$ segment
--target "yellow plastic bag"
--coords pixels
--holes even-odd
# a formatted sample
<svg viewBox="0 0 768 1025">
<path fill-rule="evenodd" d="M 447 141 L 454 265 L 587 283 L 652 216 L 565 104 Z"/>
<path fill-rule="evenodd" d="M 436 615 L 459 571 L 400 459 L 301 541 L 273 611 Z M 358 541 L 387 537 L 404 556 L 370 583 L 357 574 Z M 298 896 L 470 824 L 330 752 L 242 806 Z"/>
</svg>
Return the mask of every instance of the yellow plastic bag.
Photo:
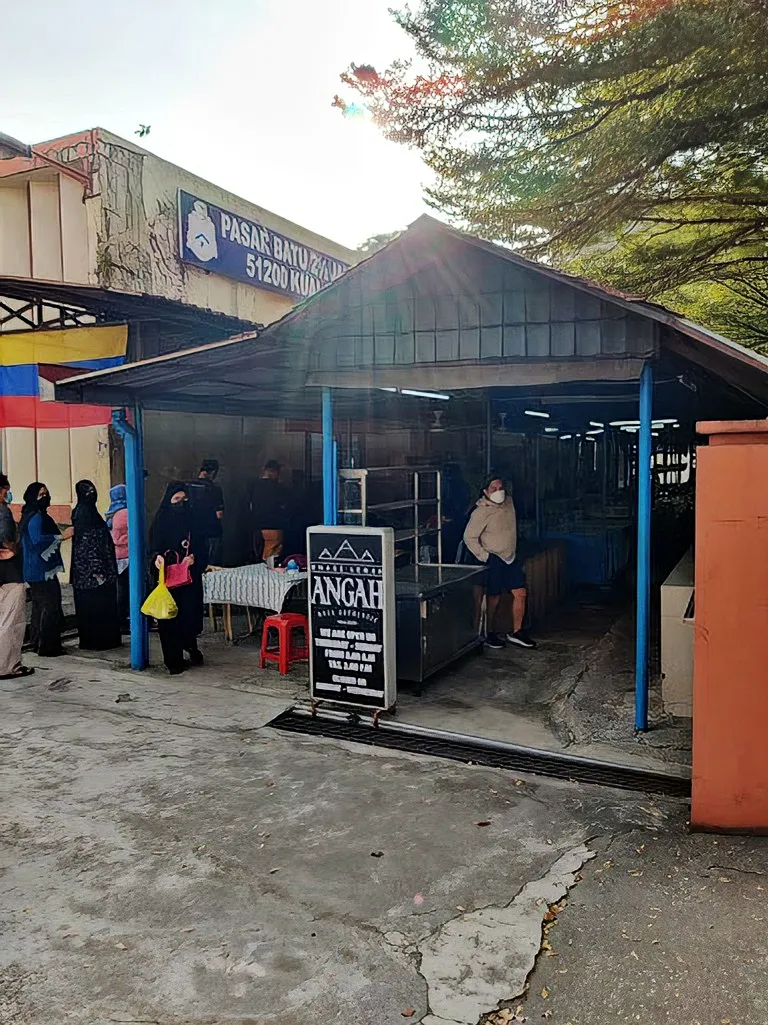
<svg viewBox="0 0 768 1025">
<path fill-rule="evenodd" d="M 158 584 L 149 595 L 141 607 L 141 612 L 146 616 L 160 620 L 169 620 L 175 618 L 178 613 L 178 607 L 170 591 L 165 584 L 165 570 L 163 565 L 159 570 L 159 577 Z"/>
</svg>

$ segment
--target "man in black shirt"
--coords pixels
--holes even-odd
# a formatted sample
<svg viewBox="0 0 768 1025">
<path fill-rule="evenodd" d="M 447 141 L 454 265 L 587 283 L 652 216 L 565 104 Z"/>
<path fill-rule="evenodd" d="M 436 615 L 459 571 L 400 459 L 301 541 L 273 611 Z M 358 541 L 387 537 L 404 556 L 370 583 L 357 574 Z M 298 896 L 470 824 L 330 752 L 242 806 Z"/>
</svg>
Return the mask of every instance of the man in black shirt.
<svg viewBox="0 0 768 1025">
<path fill-rule="evenodd" d="M 201 526 L 201 532 L 208 540 L 208 565 L 221 565 L 222 553 L 224 502 L 222 488 L 215 482 L 219 469 L 219 462 L 215 459 L 206 459 L 202 462 L 197 480 L 188 481 L 190 501 L 194 515 Z"/>
<path fill-rule="evenodd" d="M 277 460 L 271 459 L 265 465 L 262 477 L 254 483 L 251 498 L 251 510 L 254 533 L 254 547 L 257 559 L 266 561 L 272 557 L 276 562 L 282 550 L 286 518 L 287 495 L 279 482 L 281 466 Z"/>
<path fill-rule="evenodd" d="M 0 679 L 11 679 L 31 675 L 35 669 L 21 665 L 21 652 L 25 630 L 25 613 L 26 605 L 21 556 L 17 539 L 17 527 L 9 506 L 10 495 L 10 483 L 6 474 L 0 473 Z"/>
</svg>

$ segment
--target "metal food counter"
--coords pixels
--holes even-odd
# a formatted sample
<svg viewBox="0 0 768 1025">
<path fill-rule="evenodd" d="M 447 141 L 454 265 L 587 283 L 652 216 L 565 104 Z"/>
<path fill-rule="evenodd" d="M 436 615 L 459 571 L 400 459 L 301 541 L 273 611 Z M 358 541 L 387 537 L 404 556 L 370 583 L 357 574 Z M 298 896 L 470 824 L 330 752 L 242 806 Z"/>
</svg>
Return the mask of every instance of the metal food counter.
<svg viewBox="0 0 768 1025">
<path fill-rule="evenodd" d="M 399 679 L 419 684 L 466 653 L 480 646 L 481 640 L 478 630 L 478 606 L 476 588 L 484 586 L 484 567 L 453 565 L 409 565 L 395 570 L 397 675 Z"/>
</svg>

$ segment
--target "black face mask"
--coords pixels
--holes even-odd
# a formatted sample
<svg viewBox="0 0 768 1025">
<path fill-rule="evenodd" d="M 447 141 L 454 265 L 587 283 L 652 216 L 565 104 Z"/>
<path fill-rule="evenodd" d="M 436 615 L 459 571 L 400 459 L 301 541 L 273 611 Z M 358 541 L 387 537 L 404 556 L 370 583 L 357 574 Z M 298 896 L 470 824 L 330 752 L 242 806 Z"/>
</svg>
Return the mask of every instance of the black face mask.
<svg viewBox="0 0 768 1025">
<path fill-rule="evenodd" d="M 177 503 L 171 503 L 171 509 L 177 512 L 183 510 L 187 509 L 187 499 Z"/>
<path fill-rule="evenodd" d="M 39 510 L 47 510 L 51 503 L 51 499 L 49 495 L 43 496 L 45 497 L 38 498 L 37 503 Z"/>
</svg>

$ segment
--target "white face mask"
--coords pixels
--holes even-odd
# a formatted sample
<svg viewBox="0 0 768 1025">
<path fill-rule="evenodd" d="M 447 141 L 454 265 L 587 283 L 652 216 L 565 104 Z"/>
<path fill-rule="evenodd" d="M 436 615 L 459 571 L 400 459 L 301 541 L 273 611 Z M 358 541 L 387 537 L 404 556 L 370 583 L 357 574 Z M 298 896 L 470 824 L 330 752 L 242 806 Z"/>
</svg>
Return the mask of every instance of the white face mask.
<svg viewBox="0 0 768 1025">
<path fill-rule="evenodd" d="M 490 501 L 496 504 L 502 504 L 505 500 L 506 496 L 506 492 L 503 490 L 499 490 L 490 494 L 488 497 Z"/>
</svg>

